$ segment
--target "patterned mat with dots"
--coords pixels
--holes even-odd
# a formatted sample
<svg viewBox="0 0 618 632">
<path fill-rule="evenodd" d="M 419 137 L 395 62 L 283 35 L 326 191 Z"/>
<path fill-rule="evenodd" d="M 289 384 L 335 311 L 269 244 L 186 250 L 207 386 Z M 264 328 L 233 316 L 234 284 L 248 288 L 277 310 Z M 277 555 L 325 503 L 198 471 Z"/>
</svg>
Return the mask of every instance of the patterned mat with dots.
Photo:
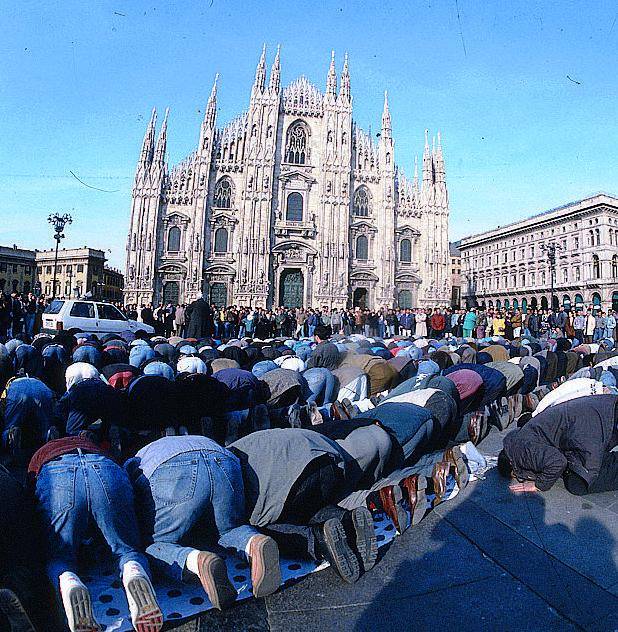
<svg viewBox="0 0 618 632">
<path fill-rule="evenodd" d="M 88 586 L 92 599 L 96 619 L 101 625 L 104 632 L 122 632 L 132 630 L 126 598 L 120 582 L 114 573 L 106 572 L 82 578 Z M 154 584 L 158 600 L 166 622 L 180 621 L 211 609 L 212 605 L 199 583 L 183 583 L 160 579 Z M 226 558 L 228 574 L 238 593 L 237 601 L 252 597 L 249 567 L 246 561 L 235 555 L 229 553 Z M 312 573 L 328 567 L 329 563 L 304 560 L 281 558 L 282 587 Z M 373 517 L 378 547 L 386 546 L 398 535 L 391 520 L 384 513 L 376 512 Z M 453 483 L 448 485 L 446 499 L 454 497 L 458 490 Z"/>
</svg>

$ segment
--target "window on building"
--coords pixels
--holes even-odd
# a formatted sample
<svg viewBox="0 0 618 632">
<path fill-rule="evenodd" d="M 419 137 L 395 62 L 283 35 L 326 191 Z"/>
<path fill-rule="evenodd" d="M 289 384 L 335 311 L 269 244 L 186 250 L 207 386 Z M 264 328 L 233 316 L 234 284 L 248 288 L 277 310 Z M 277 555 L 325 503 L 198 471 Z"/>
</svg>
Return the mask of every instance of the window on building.
<svg viewBox="0 0 618 632">
<path fill-rule="evenodd" d="M 7 263 L 3 262 L 1 263 L 0 264 L 0 272 L 7 272 Z"/>
<path fill-rule="evenodd" d="M 541 274 L 541 285 L 543 285 L 543 287 L 546 283 L 546 272 L 543 271 Z"/>
<path fill-rule="evenodd" d="M 369 217 L 369 198 L 368 193 L 365 187 L 361 187 L 357 189 L 354 198 L 354 215 L 360 217 Z"/>
<path fill-rule="evenodd" d="M 613 245 L 614 237 L 614 231 L 611 227 L 609 230 L 609 244 L 612 245 Z"/>
<path fill-rule="evenodd" d="M 296 192 L 288 194 L 286 208 L 286 221 L 302 222 L 303 218 L 303 198 L 301 194 Z"/>
<path fill-rule="evenodd" d="M 66 268 L 66 273 L 68 274 L 72 274 L 73 270 L 73 266 L 71 265 L 67 265 Z"/>
<path fill-rule="evenodd" d="M 41 275 L 43 270 L 42 266 L 38 266 L 37 269 L 37 274 Z"/>
<path fill-rule="evenodd" d="M 580 281 L 580 269 L 578 265 L 574 270 L 575 279 L 576 281 Z"/>
<path fill-rule="evenodd" d="M 535 277 L 536 277 L 535 273 L 530 273 L 530 285 L 533 286 L 534 286 L 536 281 Z"/>
<path fill-rule="evenodd" d="M 174 226 L 169 230 L 168 237 L 168 251 L 172 252 L 176 252 L 180 251 L 181 231 L 179 227 Z"/>
<path fill-rule="evenodd" d="M 563 283 L 567 283 L 568 281 L 568 272 L 567 268 L 565 268 L 562 270 L 563 276 Z"/>
<path fill-rule="evenodd" d="M 287 163 L 302 165 L 306 163 L 307 153 L 307 131 L 305 125 L 300 121 L 295 123 L 288 129 L 287 136 L 285 159 Z"/>
<path fill-rule="evenodd" d="M 227 178 L 223 178 L 218 181 L 215 187 L 214 198 L 213 203 L 216 208 L 230 209 L 232 206 L 232 186 L 230 180 Z"/>
<path fill-rule="evenodd" d="M 77 271 L 78 273 L 82 272 L 83 274 L 84 269 L 84 265 L 82 264 L 78 264 L 77 267 Z"/>
<path fill-rule="evenodd" d="M 356 258 L 359 260 L 368 260 L 368 238 L 364 235 L 359 235 L 356 240 Z"/>
<path fill-rule="evenodd" d="M 575 236 L 574 239 L 574 249 L 579 249 L 579 237 Z"/>
<path fill-rule="evenodd" d="M 411 241 L 408 239 L 403 239 L 400 243 L 400 262 L 411 262 L 412 256 L 412 252 Z"/>
<path fill-rule="evenodd" d="M 598 229 L 595 229 L 596 243 L 597 246 L 599 246 L 601 242 L 600 235 L 600 229 L 596 228 Z"/>
<path fill-rule="evenodd" d="M 18 266 L 17 264 L 13 264 L 12 269 L 13 273 L 17 273 L 18 271 Z"/>
<path fill-rule="evenodd" d="M 24 270 L 25 274 L 30 274 L 31 272 L 31 267 L 26 265 Z"/>
<path fill-rule="evenodd" d="M 616 279 L 617 277 L 618 279 L 618 255 L 613 255 L 612 260 L 612 278 Z"/>
<path fill-rule="evenodd" d="M 600 263 L 598 255 L 593 255 L 593 278 L 597 279 L 600 278 Z"/>
<path fill-rule="evenodd" d="M 227 229 L 223 228 L 218 228 L 215 233 L 214 252 L 217 253 L 224 253 L 228 251 L 228 233 Z"/>
</svg>

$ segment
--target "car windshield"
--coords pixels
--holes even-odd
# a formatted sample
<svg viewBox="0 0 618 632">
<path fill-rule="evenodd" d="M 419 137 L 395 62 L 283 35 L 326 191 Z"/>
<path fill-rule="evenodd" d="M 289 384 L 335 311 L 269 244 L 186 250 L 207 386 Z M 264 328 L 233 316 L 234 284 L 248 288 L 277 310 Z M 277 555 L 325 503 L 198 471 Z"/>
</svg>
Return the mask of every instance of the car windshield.
<svg viewBox="0 0 618 632">
<path fill-rule="evenodd" d="M 45 308 L 44 313 L 49 314 L 58 314 L 63 306 L 64 302 L 63 300 L 54 300 Z"/>
</svg>

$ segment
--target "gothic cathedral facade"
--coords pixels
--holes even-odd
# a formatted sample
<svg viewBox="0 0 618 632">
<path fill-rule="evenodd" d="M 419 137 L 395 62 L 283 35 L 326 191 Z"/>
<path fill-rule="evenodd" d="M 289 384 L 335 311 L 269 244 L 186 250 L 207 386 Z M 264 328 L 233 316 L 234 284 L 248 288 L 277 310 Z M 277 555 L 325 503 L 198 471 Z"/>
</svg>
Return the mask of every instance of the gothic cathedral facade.
<svg viewBox="0 0 618 632">
<path fill-rule="evenodd" d="M 190 302 L 203 294 L 217 305 L 312 307 L 381 306 L 420 307 L 449 304 L 450 294 L 448 230 L 449 206 L 440 136 L 430 149 L 426 130 L 420 184 L 416 167 L 411 180 L 396 166 L 388 99 L 385 93 L 380 134 L 374 139 L 354 123 L 347 55 L 338 81 L 333 53 L 324 94 L 303 76 L 281 89 L 279 49 L 267 80 L 265 49 L 258 64 L 248 110 L 221 129 L 216 126 L 217 78 L 212 89 L 200 131 L 198 148 L 183 161 L 169 170 L 166 161 L 167 111 L 157 139 L 154 109 L 143 143 L 133 186 L 130 228 L 127 243 L 125 303 Z"/>
</svg>

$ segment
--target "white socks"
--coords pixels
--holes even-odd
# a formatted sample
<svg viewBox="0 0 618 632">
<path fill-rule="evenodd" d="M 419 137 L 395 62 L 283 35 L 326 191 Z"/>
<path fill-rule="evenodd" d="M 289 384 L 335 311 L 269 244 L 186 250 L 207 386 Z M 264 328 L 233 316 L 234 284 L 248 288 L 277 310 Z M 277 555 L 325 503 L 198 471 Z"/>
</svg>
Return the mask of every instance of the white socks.
<svg viewBox="0 0 618 632">
<path fill-rule="evenodd" d="M 193 549 L 189 554 L 186 559 L 185 568 L 192 573 L 199 576 L 198 559 L 200 552 L 201 551 Z"/>
</svg>

